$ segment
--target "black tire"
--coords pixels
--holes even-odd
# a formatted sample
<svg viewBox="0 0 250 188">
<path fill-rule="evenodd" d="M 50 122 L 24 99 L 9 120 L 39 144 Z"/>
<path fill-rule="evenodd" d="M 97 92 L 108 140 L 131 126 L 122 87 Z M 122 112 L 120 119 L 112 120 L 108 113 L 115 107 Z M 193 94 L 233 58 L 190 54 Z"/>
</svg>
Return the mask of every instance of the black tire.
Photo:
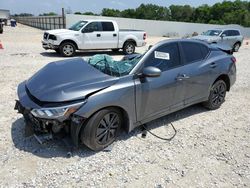
<svg viewBox="0 0 250 188">
<path fill-rule="evenodd" d="M 122 113 L 118 110 L 115 108 L 108 108 L 99 111 L 92 116 L 86 123 L 81 131 L 81 135 L 80 136 L 82 143 L 86 145 L 89 148 L 94 151 L 98 151 L 102 150 L 111 144 L 115 141 L 120 131 L 122 123 L 123 123 Z"/>
<path fill-rule="evenodd" d="M 4 33 L 3 32 L 3 30 L 0 30 L 0 34 Z"/>
<path fill-rule="evenodd" d="M 119 52 L 120 49 L 112 49 L 113 52 Z"/>
<path fill-rule="evenodd" d="M 204 102 L 203 105 L 207 108 L 211 110 L 214 110 L 219 108 L 225 100 L 226 93 L 227 89 L 226 83 L 222 80 L 219 80 L 215 82 L 212 87 L 211 87 L 208 101 Z"/>
<path fill-rule="evenodd" d="M 60 54 L 65 57 L 71 57 L 75 55 L 76 48 L 74 44 L 71 42 L 66 42 L 62 43 L 59 47 Z"/>
<path fill-rule="evenodd" d="M 241 43 L 240 42 L 236 42 L 233 47 L 233 51 L 236 52 L 238 52 L 241 45 Z"/>
<path fill-rule="evenodd" d="M 55 49 L 55 52 L 59 54 L 60 54 L 60 49 L 58 48 L 59 49 Z"/>
<path fill-rule="evenodd" d="M 128 41 L 127 43 L 126 41 L 123 47 L 123 51 L 125 55 L 127 55 L 134 54 L 135 50 L 135 43 L 132 41 Z"/>
</svg>

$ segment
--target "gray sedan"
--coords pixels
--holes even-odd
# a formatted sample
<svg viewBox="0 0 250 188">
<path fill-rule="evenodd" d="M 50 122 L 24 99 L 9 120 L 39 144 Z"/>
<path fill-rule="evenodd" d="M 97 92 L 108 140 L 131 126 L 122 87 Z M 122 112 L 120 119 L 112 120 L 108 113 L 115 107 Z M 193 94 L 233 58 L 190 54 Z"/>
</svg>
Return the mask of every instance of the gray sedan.
<svg viewBox="0 0 250 188">
<path fill-rule="evenodd" d="M 167 40 L 159 43 L 151 48 L 145 53 L 126 56 L 120 61 L 114 61 L 110 56 L 104 55 L 98 55 L 91 57 L 87 62 L 81 58 L 69 59 L 50 63 L 47 65 L 26 81 L 22 82 L 18 87 L 18 95 L 19 99 L 16 103 L 15 109 L 22 113 L 26 122 L 26 128 L 30 129 L 38 136 L 50 134 L 56 135 L 62 132 L 70 136 L 73 142 L 77 147 L 79 143 L 83 143 L 91 149 L 96 151 L 101 150 L 114 142 L 121 130 L 126 130 L 128 133 L 136 127 L 163 116 L 197 103 L 203 103 L 205 107 L 213 110 L 219 108 L 224 101 L 226 93 L 234 83 L 236 79 L 236 73 L 235 58 L 231 55 L 217 48 L 206 43 L 195 40 Z"/>
</svg>

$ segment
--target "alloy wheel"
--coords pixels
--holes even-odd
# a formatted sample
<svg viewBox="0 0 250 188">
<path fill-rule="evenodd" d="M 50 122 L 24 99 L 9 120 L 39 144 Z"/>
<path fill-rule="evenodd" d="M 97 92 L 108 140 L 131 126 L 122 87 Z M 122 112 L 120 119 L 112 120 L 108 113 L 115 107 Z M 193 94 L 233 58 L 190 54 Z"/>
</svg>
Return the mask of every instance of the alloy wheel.
<svg viewBox="0 0 250 188">
<path fill-rule="evenodd" d="M 126 51 L 128 54 L 132 54 L 134 51 L 134 45 L 132 44 L 128 44 L 126 47 Z"/>
<path fill-rule="evenodd" d="M 240 44 L 238 42 L 236 45 L 235 43 L 234 50 L 235 52 L 239 52 L 238 51 L 240 47 Z"/>
<path fill-rule="evenodd" d="M 117 131 L 120 123 L 120 120 L 118 114 L 112 112 L 107 114 L 101 119 L 101 120 L 97 128 L 96 133 L 96 138 L 98 143 L 102 145 L 104 145 L 108 143 L 113 140 L 116 136 Z"/>
<path fill-rule="evenodd" d="M 68 56 L 70 56 L 74 53 L 74 49 L 72 45 L 66 44 L 63 48 L 63 53 Z"/>
<path fill-rule="evenodd" d="M 224 100 L 226 93 L 226 86 L 222 83 L 220 83 L 214 87 L 212 91 L 212 101 L 213 105 L 217 106 L 218 105 L 222 104 L 224 101 Z"/>
</svg>

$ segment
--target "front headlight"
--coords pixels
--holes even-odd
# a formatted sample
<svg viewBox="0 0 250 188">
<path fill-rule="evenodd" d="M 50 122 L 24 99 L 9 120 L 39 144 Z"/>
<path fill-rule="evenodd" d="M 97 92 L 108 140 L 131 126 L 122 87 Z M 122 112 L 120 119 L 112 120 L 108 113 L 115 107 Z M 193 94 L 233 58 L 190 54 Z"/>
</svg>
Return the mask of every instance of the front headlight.
<svg viewBox="0 0 250 188">
<path fill-rule="evenodd" d="M 31 113 L 36 117 L 47 119 L 64 118 L 66 119 L 68 117 L 73 113 L 77 111 L 80 107 L 81 106 L 87 102 L 85 100 L 84 102 L 78 103 L 71 105 L 61 107 L 47 108 L 36 109 L 32 109 Z"/>
</svg>

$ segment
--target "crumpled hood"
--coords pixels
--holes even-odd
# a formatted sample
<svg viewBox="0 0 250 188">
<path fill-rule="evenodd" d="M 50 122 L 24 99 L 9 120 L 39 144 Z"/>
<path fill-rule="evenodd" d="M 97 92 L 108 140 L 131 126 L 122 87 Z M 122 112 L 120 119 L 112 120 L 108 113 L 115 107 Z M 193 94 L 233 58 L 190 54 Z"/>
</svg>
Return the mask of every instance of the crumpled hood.
<svg viewBox="0 0 250 188">
<path fill-rule="evenodd" d="M 209 36 L 203 35 L 200 35 L 192 37 L 192 39 L 195 39 L 209 42 L 210 41 L 216 41 L 220 39 L 220 37 L 216 36 Z"/>
<path fill-rule="evenodd" d="M 50 30 L 46 31 L 47 33 L 55 35 L 63 35 L 66 34 L 64 35 L 69 34 L 78 34 L 78 32 L 73 30 L 65 29 L 56 29 L 54 30 Z"/>
<path fill-rule="evenodd" d="M 114 84 L 119 78 L 115 77 L 112 77 L 101 72 L 90 65 L 81 58 L 74 58 L 50 63 L 44 67 L 30 78 L 26 83 L 26 86 L 31 95 L 43 102 L 62 102 L 74 100 L 83 99 L 88 95 L 108 87 Z"/>
</svg>

